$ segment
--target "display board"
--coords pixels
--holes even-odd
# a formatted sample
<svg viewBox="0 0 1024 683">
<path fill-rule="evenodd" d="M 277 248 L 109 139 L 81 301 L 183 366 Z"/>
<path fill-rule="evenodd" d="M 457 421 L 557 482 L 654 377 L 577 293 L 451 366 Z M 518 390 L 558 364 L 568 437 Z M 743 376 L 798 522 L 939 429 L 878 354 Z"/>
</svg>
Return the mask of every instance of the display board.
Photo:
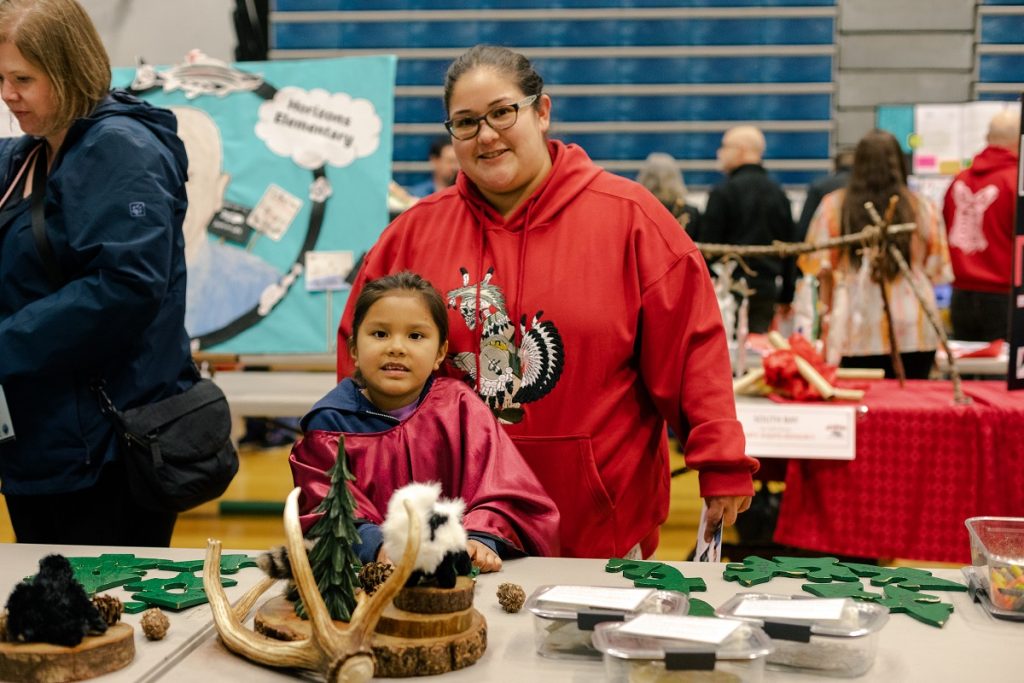
<svg viewBox="0 0 1024 683">
<path fill-rule="evenodd" d="M 1011 300 L 1010 329 L 1010 343 L 1009 366 L 1007 376 L 1009 390 L 1024 390 L 1024 156 L 1018 155 L 1018 192 L 1013 264 L 1013 290 Z M 1024 120 L 1024 92 L 1021 98 L 1022 120 Z M 1024 144 L 1024 130 L 1020 141 Z M 1024 145 L 1020 148 L 1024 151 Z"/>
<path fill-rule="evenodd" d="M 155 105 L 172 109 L 179 118 L 179 133 L 189 155 L 189 207 L 185 223 L 188 294 L 186 324 L 195 349 L 238 354 L 326 353 L 333 350 L 338 322 L 350 286 L 344 281 L 356 258 L 373 244 L 388 221 L 386 198 L 391 173 L 393 100 L 396 59 L 391 56 L 244 63 L 229 65 L 192 52 L 180 66 L 114 70 L 114 86 L 128 88 Z"/>
</svg>

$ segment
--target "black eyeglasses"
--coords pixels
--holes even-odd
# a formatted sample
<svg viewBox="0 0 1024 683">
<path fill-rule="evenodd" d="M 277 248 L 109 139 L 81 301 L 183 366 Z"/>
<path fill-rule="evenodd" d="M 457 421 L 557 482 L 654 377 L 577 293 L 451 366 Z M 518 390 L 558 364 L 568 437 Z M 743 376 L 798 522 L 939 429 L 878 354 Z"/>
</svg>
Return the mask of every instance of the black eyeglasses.
<svg viewBox="0 0 1024 683">
<path fill-rule="evenodd" d="M 468 140 L 473 138 L 479 133 L 481 122 L 485 121 L 494 130 L 504 130 L 513 126 L 517 120 L 519 110 L 532 104 L 540 96 L 535 94 L 525 98 L 519 102 L 497 106 L 480 117 L 468 116 L 461 116 L 444 121 L 444 125 L 452 137 L 459 140 Z"/>
</svg>

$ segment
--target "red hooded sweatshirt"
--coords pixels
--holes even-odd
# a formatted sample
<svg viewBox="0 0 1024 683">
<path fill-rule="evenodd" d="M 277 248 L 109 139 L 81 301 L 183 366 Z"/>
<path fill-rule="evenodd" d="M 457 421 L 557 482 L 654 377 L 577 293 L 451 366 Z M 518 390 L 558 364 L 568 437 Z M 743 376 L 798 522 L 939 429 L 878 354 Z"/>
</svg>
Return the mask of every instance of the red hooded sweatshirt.
<svg viewBox="0 0 1024 683">
<path fill-rule="evenodd" d="M 1014 233 L 1017 181 L 1018 156 L 1012 151 L 1003 147 L 988 146 L 974 158 L 971 166 L 956 177 L 946 193 L 943 214 L 946 223 L 951 260 L 955 276 L 954 287 L 963 290 L 996 293 L 1009 293 L 1011 280 L 1012 238 Z"/>
<path fill-rule="evenodd" d="M 449 359 L 441 371 L 467 381 L 492 408 L 559 509 L 562 554 L 570 557 L 620 557 L 639 542 L 646 557 L 657 547 L 659 525 L 668 517 L 669 475 L 666 421 L 685 443 L 686 463 L 699 470 L 701 496 L 751 495 L 756 461 L 745 456 L 745 437 L 736 418 L 727 345 L 716 297 L 703 257 L 668 211 L 642 186 L 596 167 L 580 147 L 549 142 L 553 168 L 543 184 L 505 220 L 462 173 L 455 186 L 426 198 L 394 220 L 368 254 L 351 293 L 339 329 L 339 379 L 354 369 L 346 350 L 355 301 L 365 281 L 407 269 L 421 274 L 446 296 L 450 311 Z"/>
</svg>

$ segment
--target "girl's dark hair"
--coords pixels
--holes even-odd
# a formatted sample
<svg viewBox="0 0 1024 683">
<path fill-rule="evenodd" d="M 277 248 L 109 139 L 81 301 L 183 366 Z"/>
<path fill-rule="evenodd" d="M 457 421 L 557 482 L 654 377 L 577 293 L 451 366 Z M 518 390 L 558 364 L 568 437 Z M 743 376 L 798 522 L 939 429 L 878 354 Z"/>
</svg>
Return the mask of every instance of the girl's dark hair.
<svg viewBox="0 0 1024 683">
<path fill-rule="evenodd" d="M 355 348 L 358 332 L 369 310 L 373 304 L 395 291 L 407 291 L 419 294 L 430 313 L 432 319 L 439 331 L 439 345 L 443 345 L 448 339 L 449 330 L 447 309 L 443 297 L 430 283 L 419 275 L 408 270 L 373 280 L 365 284 L 356 301 L 351 334 L 347 342 L 351 351 Z"/>
<path fill-rule="evenodd" d="M 885 131 L 874 129 L 864 136 L 857 145 L 850 177 L 841 208 L 841 231 L 844 235 L 858 232 L 874 222 L 863 205 L 870 200 L 880 214 L 884 215 L 891 196 L 895 195 L 899 197 L 892 224 L 915 222 L 915 201 L 906 184 L 906 162 L 898 141 L 893 135 Z M 875 281 L 890 280 L 899 273 L 899 268 L 892 258 L 887 258 L 885 272 L 873 274 Z M 909 233 L 893 238 L 905 259 L 909 262 Z M 858 269 L 861 263 L 860 247 L 848 247 L 851 264 Z"/>
<path fill-rule="evenodd" d="M 509 77 L 520 89 L 526 97 L 542 94 L 543 80 L 525 56 L 504 47 L 488 45 L 478 45 L 469 49 L 451 63 L 445 75 L 443 100 L 446 114 L 450 113 L 449 107 L 453 89 L 458 80 L 465 74 L 479 67 L 489 67 Z M 532 106 L 536 108 L 540 105 L 539 96 Z"/>
</svg>

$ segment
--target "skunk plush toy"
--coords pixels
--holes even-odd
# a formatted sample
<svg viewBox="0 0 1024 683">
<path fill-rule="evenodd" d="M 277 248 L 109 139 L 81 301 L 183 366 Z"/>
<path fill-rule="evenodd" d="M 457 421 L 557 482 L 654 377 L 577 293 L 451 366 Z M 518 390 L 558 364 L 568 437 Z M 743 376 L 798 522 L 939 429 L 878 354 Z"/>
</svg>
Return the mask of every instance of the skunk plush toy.
<svg viewBox="0 0 1024 683">
<path fill-rule="evenodd" d="M 467 549 L 467 534 L 462 525 L 462 517 L 465 506 L 461 499 L 440 499 L 441 488 L 439 483 L 422 484 L 413 483 L 395 491 L 389 502 L 386 519 L 382 525 L 383 549 L 392 562 L 397 562 L 403 555 L 408 534 L 408 517 L 403 502 L 408 501 L 420 523 L 421 541 L 413 572 L 406 585 L 433 584 L 443 588 L 454 588 L 458 575 L 468 575 L 472 568 Z"/>
</svg>

